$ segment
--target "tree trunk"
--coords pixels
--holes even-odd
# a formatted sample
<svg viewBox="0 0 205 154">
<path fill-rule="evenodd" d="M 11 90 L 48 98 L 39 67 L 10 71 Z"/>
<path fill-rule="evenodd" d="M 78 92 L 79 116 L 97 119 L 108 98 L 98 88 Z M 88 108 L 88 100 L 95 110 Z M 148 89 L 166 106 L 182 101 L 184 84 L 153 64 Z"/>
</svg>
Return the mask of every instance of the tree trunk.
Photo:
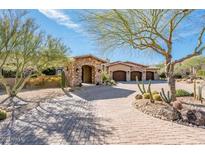
<svg viewBox="0 0 205 154">
<path fill-rule="evenodd" d="M 171 54 L 166 60 L 166 69 L 165 71 L 168 82 L 169 88 L 171 93 L 171 97 L 172 101 L 175 101 L 176 99 L 176 89 L 174 73 L 174 63 L 172 63 L 171 58 L 172 60 Z"/>
<path fill-rule="evenodd" d="M 13 101 L 14 96 L 15 98 L 16 96 L 16 92 L 11 90 L 10 89 L 9 96 L 10 97 L 11 97 Z"/>
<path fill-rule="evenodd" d="M 169 76 L 171 77 L 168 77 L 168 83 L 171 94 L 172 101 L 175 101 L 176 99 L 176 85 L 175 78 L 173 76 Z"/>
</svg>

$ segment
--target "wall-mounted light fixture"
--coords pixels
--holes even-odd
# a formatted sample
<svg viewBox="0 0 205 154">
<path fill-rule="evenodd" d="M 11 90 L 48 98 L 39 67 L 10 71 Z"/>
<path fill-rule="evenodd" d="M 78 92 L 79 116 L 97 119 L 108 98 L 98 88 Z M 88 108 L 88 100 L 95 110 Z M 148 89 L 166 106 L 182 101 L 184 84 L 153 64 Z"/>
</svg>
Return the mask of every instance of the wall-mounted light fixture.
<svg viewBox="0 0 205 154">
<path fill-rule="evenodd" d="M 76 72 L 79 73 L 79 68 L 78 69 L 77 67 Z"/>
</svg>

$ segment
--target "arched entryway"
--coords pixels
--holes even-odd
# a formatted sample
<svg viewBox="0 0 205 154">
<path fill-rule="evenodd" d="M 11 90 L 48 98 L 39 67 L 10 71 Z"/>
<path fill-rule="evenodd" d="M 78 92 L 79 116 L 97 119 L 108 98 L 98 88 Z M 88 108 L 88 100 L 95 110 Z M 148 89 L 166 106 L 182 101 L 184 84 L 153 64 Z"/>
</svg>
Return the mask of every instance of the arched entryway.
<svg viewBox="0 0 205 154">
<path fill-rule="evenodd" d="M 146 73 L 146 80 L 154 80 L 154 72 L 148 71 Z"/>
<path fill-rule="evenodd" d="M 113 80 L 118 81 L 126 81 L 126 72 L 124 71 L 114 71 L 113 74 Z"/>
<path fill-rule="evenodd" d="M 131 74 L 131 78 L 130 76 L 131 81 L 136 81 L 136 77 L 138 77 L 138 80 L 141 81 L 142 79 L 142 72 L 136 71 L 132 71 Z"/>
<path fill-rule="evenodd" d="M 93 70 L 93 67 L 87 65 L 83 65 L 85 66 L 82 66 L 82 83 L 93 83 L 92 80 L 92 76 L 93 72 L 92 74 Z"/>
</svg>

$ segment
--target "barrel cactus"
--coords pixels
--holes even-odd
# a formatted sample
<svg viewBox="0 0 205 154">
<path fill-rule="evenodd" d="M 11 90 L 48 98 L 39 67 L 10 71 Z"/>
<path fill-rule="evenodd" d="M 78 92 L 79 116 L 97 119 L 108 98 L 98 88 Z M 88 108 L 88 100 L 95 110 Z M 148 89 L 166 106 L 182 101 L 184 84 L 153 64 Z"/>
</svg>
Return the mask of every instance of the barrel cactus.
<svg viewBox="0 0 205 154">
<path fill-rule="evenodd" d="M 6 111 L 2 110 L 0 110 L 0 120 L 2 120 L 6 119 L 7 115 Z"/>
</svg>

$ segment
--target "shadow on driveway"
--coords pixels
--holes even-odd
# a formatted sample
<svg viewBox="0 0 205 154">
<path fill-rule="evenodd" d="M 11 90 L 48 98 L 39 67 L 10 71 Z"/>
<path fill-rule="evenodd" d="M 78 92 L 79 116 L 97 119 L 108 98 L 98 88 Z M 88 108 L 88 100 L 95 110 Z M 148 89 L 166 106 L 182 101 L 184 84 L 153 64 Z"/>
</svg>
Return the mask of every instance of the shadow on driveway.
<svg viewBox="0 0 205 154">
<path fill-rule="evenodd" d="M 79 90 L 74 91 L 72 94 L 76 95 L 81 98 L 88 101 L 100 100 L 107 99 L 123 98 L 127 97 L 132 94 L 136 92 L 135 91 L 126 89 L 119 88 L 116 86 L 91 86 L 87 87 L 83 87 Z"/>
<path fill-rule="evenodd" d="M 91 103 L 85 101 L 79 100 L 75 100 L 64 96 L 57 99 L 50 100 L 47 102 L 39 104 L 37 107 L 31 110 L 25 114 L 19 117 L 14 123 L 13 127 L 11 129 L 13 133 L 9 136 L 5 136 L 8 129 L 7 127 L 8 121 L 0 123 L 0 144 L 22 144 L 26 145 L 41 144 L 105 144 L 105 138 L 109 136 L 114 129 L 106 127 L 99 122 L 101 121 L 105 121 L 109 123 L 109 119 L 104 119 L 96 116 L 92 111 L 93 107 Z"/>
</svg>

